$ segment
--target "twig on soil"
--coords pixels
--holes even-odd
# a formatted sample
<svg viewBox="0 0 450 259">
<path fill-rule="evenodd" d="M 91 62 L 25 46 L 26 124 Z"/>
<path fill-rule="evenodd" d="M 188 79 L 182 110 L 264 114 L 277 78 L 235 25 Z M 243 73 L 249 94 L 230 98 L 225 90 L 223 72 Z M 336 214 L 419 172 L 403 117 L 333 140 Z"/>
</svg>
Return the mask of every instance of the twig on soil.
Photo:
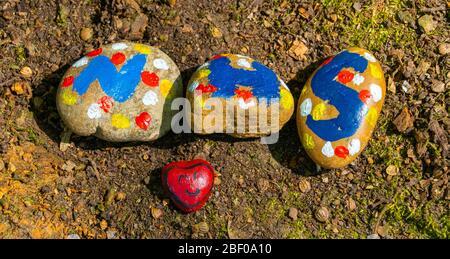
<svg viewBox="0 0 450 259">
<path fill-rule="evenodd" d="M 376 223 L 373 229 L 373 233 L 377 233 L 377 230 L 381 221 L 381 220 L 384 216 L 392 202 L 397 196 L 399 193 L 400 188 L 398 186 L 395 193 L 392 197 L 388 203 L 387 201 L 387 203 L 381 211 L 379 215 Z"/>
<path fill-rule="evenodd" d="M 445 11 L 446 9 L 446 7 L 444 6 L 439 6 L 441 7 L 427 8 L 421 8 L 420 11 L 423 12 L 430 12 Z"/>
<path fill-rule="evenodd" d="M 13 77 L 12 79 L 10 79 L 1 83 L 0 82 L 0 87 L 2 87 L 11 83 L 15 80 L 14 79 Z"/>
<path fill-rule="evenodd" d="M 88 158 L 88 160 L 90 163 L 94 171 L 95 175 L 97 179 L 98 181 L 100 177 L 99 175 L 99 171 L 98 171 L 96 162 L 94 161 L 90 158 Z"/>
</svg>

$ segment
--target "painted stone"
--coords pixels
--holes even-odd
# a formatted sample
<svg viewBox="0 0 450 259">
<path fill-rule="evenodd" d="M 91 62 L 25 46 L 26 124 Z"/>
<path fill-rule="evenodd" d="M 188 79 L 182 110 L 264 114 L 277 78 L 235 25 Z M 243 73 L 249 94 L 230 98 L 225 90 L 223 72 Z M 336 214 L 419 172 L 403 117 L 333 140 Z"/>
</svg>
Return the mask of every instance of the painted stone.
<svg viewBox="0 0 450 259">
<path fill-rule="evenodd" d="M 189 161 L 181 161 L 169 163 L 163 168 L 161 176 L 162 178 L 162 185 L 176 206 L 185 213 L 193 212 L 200 209 L 205 203 L 209 197 L 213 186 L 214 176 L 214 170 L 210 164 L 207 161 L 200 159 Z"/>
<path fill-rule="evenodd" d="M 386 92 L 385 80 L 381 66 L 374 56 L 366 50 L 359 48 L 349 48 L 326 60 L 311 76 L 303 89 L 298 103 L 297 120 L 298 132 L 304 148 L 313 161 L 324 168 L 337 168 L 345 166 L 353 161 L 362 151 L 368 143 L 373 131 L 382 108 Z"/>
<path fill-rule="evenodd" d="M 93 51 L 73 64 L 67 71 L 59 86 L 56 99 L 58 111 L 65 125 L 75 133 L 82 136 L 94 135 L 102 139 L 115 142 L 130 141 L 148 141 L 157 139 L 167 133 L 171 128 L 171 120 L 176 111 L 170 109 L 171 103 L 174 98 L 183 96 L 183 89 L 179 69 L 173 61 L 163 52 L 157 48 L 137 43 L 123 42 L 107 45 Z"/>
<path fill-rule="evenodd" d="M 278 132 L 291 117 L 294 111 L 294 99 L 287 85 L 271 69 L 249 57 L 235 54 L 222 54 L 214 57 L 206 63 L 198 68 L 191 78 L 188 87 L 186 96 L 191 105 L 191 121 L 195 133 L 205 134 L 216 133 L 227 133 L 237 137 L 256 137 L 263 136 Z M 211 105 L 211 99 L 217 101 L 221 106 Z M 207 123 L 209 117 L 215 116 L 213 123 Z"/>
</svg>

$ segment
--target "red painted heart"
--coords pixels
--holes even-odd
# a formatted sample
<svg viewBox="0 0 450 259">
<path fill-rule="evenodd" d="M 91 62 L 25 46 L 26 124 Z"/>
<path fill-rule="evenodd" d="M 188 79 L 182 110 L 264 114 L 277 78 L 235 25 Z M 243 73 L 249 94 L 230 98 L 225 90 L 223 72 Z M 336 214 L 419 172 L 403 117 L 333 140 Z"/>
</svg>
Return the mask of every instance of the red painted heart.
<svg viewBox="0 0 450 259">
<path fill-rule="evenodd" d="M 210 164 L 207 161 L 200 159 L 189 161 L 183 161 L 168 163 L 163 169 L 161 174 L 163 187 L 177 207 L 186 213 L 193 212 L 200 209 L 205 203 L 209 197 L 213 185 L 214 175 L 214 170 Z"/>
</svg>

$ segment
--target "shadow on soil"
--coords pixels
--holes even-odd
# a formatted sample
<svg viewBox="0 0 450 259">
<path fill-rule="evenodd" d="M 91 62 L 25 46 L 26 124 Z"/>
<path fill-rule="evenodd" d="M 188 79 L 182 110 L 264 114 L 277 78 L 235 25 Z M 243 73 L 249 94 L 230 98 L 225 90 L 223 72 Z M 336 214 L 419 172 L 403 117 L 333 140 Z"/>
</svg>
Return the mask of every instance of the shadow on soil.
<svg viewBox="0 0 450 259">
<path fill-rule="evenodd" d="M 325 59 L 313 63 L 304 69 L 297 72 L 295 79 L 290 80 L 287 84 L 293 93 L 295 102 L 294 108 L 295 106 L 294 114 L 292 117 L 280 131 L 279 141 L 276 143 L 268 146 L 273 158 L 282 165 L 292 170 L 293 172 L 304 176 L 319 175 L 327 172 L 327 169 L 321 169 L 318 173 L 316 165 L 309 157 L 303 148 L 298 135 L 296 122 L 297 104 L 301 91 L 308 79 Z"/>
</svg>

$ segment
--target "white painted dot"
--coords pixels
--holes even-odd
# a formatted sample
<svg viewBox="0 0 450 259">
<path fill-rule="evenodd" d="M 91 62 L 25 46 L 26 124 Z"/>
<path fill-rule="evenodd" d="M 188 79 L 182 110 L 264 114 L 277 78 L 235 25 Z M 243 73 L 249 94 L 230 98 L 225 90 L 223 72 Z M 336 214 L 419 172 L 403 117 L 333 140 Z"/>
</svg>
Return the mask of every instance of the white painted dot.
<svg viewBox="0 0 450 259">
<path fill-rule="evenodd" d="M 306 98 L 302 103 L 300 107 L 301 115 L 302 117 L 306 116 L 310 114 L 312 109 L 312 102 L 310 98 Z"/>
<path fill-rule="evenodd" d="M 199 81 L 193 81 L 189 86 L 189 90 L 190 92 L 194 92 L 199 85 Z"/>
<path fill-rule="evenodd" d="M 237 60 L 237 64 L 241 67 L 248 68 L 252 68 L 251 64 L 247 59 L 241 58 Z"/>
<path fill-rule="evenodd" d="M 200 69 L 208 67 L 210 64 L 209 62 L 206 63 L 200 66 L 197 70 L 201 70 Z"/>
<path fill-rule="evenodd" d="M 411 86 L 408 81 L 404 80 L 401 86 L 402 90 L 406 93 L 408 93 L 408 92 L 411 87 Z"/>
<path fill-rule="evenodd" d="M 331 142 L 327 141 L 329 142 L 326 142 L 321 151 L 324 156 L 325 154 L 325 156 L 330 158 L 334 156 L 334 150 L 332 146 Z"/>
<path fill-rule="evenodd" d="M 365 78 L 360 74 L 357 73 L 357 75 L 356 73 L 352 81 L 353 83 L 359 86 L 360 84 L 364 82 Z"/>
<path fill-rule="evenodd" d="M 150 90 L 144 94 L 144 95 L 142 100 L 145 106 L 146 105 L 156 105 L 158 102 L 158 95 L 154 92 Z"/>
<path fill-rule="evenodd" d="M 74 67 L 78 68 L 84 66 L 88 64 L 89 60 L 87 57 L 84 57 L 80 59 L 73 64 L 72 67 Z"/>
<path fill-rule="evenodd" d="M 353 155 L 357 154 L 360 150 L 360 148 L 361 144 L 359 139 L 352 139 L 348 146 L 349 154 L 353 156 Z"/>
<path fill-rule="evenodd" d="M 382 91 L 380 86 L 376 84 L 372 84 L 369 86 L 370 90 L 370 91 L 374 101 L 377 102 L 381 100 L 382 96 Z"/>
<path fill-rule="evenodd" d="M 239 107 L 246 110 L 247 109 L 256 105 L 255 101 L 253 100 L 249 102 L 245 102 L 243 98 L 239 98 L 238 101 Z"/>
<path fill-rule="evenodd" d="M 367 52 L 366 51 L 363 55 L 365 59 L 366 58 L 368 61 L 372 62 L 376 62 L 377 61 L 375 57 L 371 54 Z"/>
<path fill-rule="evenodd" d="M 87 114 L 90 119 L 97 119 L 101 118 L 102 112 L 99 104 L 97 103 L 93 103 L 88 107 Z"/>
<path fill-rule="evenodd" d="M 363 105 L 360 111 L 359 112 L 360 115 L 359 116 L 363 117 L 367 115 L 369 109 L 367 105 Z"/>
<path fill-rule="evenodd" d="M 111 47 L 112 49 L 113 50 L 123 50 L 128 48 L 128 45 L 125 43 L 114 43 L 114 45 L 113 43 Z"/>
<path fill-rule="evenodd" d="M 290 90 L 287 85 L 284 81 L 280 79 L 281 85 L 286 89 L 289 91 L 290 91 Z"/>
<path fill-rule="evenodd" d="M 153 62 L 154 67 L 161 70 L 168 70 L 169 68 L 169 66 L 165 60 L 158 58 L 159 59 L 155 59 Z"/>
</svg>

